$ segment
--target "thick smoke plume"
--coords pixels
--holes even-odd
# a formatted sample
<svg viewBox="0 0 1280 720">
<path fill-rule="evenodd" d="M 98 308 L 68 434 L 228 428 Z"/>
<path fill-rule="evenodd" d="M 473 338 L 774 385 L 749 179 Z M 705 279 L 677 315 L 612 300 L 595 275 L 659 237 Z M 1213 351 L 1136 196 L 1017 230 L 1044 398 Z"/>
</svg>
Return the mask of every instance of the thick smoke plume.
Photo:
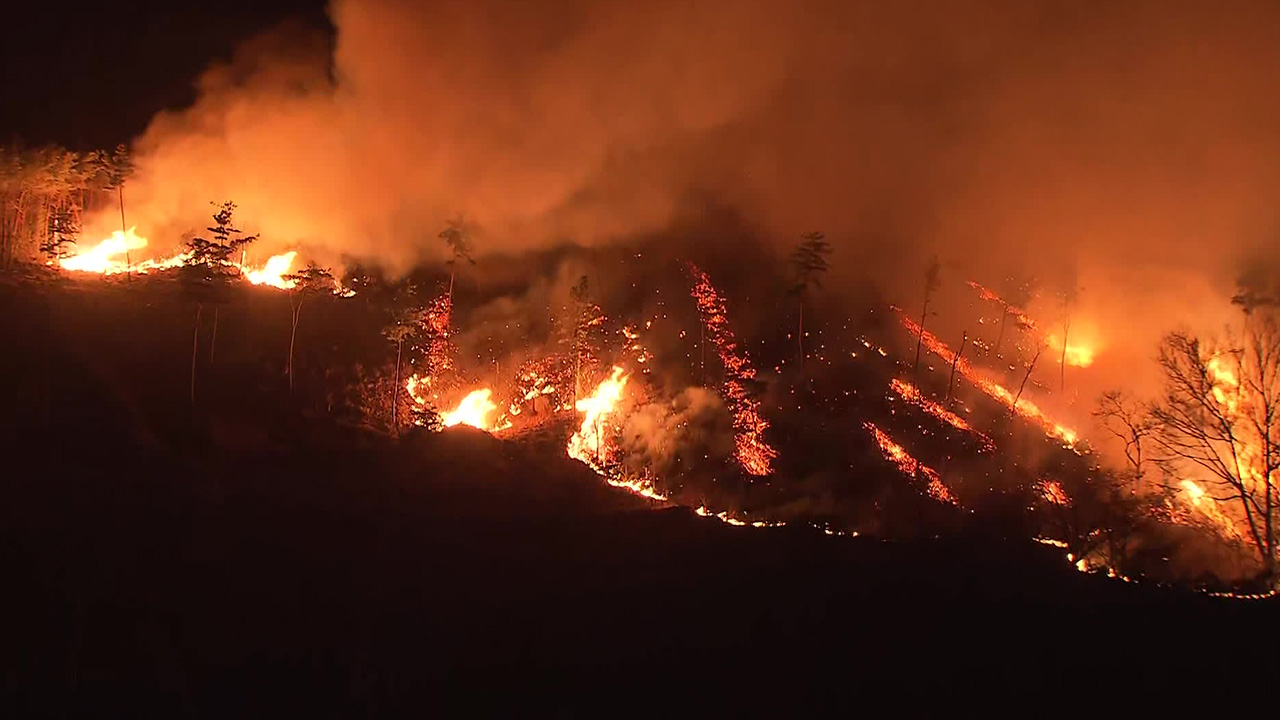
<svg viewBox="0 0 1280 720">
<path fill-rule="evenodd" d="M 758 0 L 578 2 L 335 0 L 330 10 L 335 36 L 291 26 L 247 42 L 231 62 L 208 70 L 193 108 L 160 115 L 135 145 L 140 170 L 126 191 L 131 216 L 159 248 L 205 222 L 208 200 L 236 199 L 246 228 L 264 234 L 263 250 L 297 245 L 316 256 L 371 259 L 396 272 L 444 253 L 435 233 L 459 211 L 480 224 L 479 250 L 515 253 L 568 240 L 586 245 L 663 230 L 694 196 L 715 198 L 783 253 L 801 232 L 821 228 L 837 247 L 830 288 L 875 282 L 904 302 L 915 302 L 926 257 L 938 251 L 952 289 L 971 278 L 993 285 L 1009 273 L 1076 279 L 1082 290 L 1075 327 L 1101 342 L 1118 376 L 1150 356 L 1159 334 L 1180 321 L 1213 328 L 1227 318 L 1232 284 L 1244 264 L 1274 249 L 1280 203 L 1280 98 L 1271 83 L 1280 71 L 1280 6 L 1266 2 L 1119 1 L 1103 5 L 1073 2 L 881 2 Z"/>
</svg>

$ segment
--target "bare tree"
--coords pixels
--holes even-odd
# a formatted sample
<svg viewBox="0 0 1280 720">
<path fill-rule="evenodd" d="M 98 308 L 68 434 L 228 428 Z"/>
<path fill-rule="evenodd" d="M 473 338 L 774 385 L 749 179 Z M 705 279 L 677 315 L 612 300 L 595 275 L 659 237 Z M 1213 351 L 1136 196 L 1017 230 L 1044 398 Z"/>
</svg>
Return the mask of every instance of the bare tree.
<svg viewBox="0 0 1280 720">
<path fill-rule="evenodd" d="M 792 292 L 797 297 L 798 307 L 798 323 L 797 338 L 799 350 L 799 364 L 803 380 L 805 354 L 804 349 L 804 311 L 805 297 L 810 287 L 821 287 L 822 278 L 829 269 L 827 257 L 833 251 L 822 232 L 810 232 L 801 236 L 801 241 L 792 252 L 791 260 L 794 277 Z"/>
<path fill-rule="evenodd" d="M 588 277 L 584 274 L 571 290 L 571 297 L 573 301 L 574 323 L 572 327 L 571 350 L 573 357 L 574 389 L 574 406 L 581 395 L 581 382 L 583 366 L 595 364 L 598 347 L 598 336 L 604 325 L 605 317 L 599 305 L 592 300 Z"/>
<path fill-rule="evenodd" d="M 1158 428 L 1154 436 L 1162 456 L 1157 460 L 1168 474 L 1184 478 L 1193 473 L 1215 486 L 1214 500 L 1225 502 L 1239 521 L 1243 522 L 1260 560 L 1264 578 L 1275 578 L 1276 556 L 1276 517 L 1280 499 L 1276 481 L 1280 466 L 1280 324 L 1273 309 L 1255 313 L 1259 306 L 1242 303 L 1246 310 L 1242 336 L 1209 343 L 1183 332 L 1171 333 L 1160 345 L 1159 362 L 1163 377 L 1163 393 L 1151 411 Z"/>
<path fill-rule="evenodd" d="M 1016 412 L 1016 408 L 1021 396 L 1039 358 L 1047 346 L 1042 343 L 1037 345 L 1037 349 L 1031 360 L 1026 366 L 1026 370 L 1018 391 L 1011 406 L 1011 412 Z"/>
<path fill-rule="evenodd" d="M 953 396 L 954 380 L 957 364 L 963 353 L 968 340 L 967 330 L 962 333 L 962 341 L 957 351 L 953 357 L 950 371 L 948 387 L 946 398 L 946 405 L 950 409 Z"/>
<path fill-rule="evenodd" d="M 305 268 L 297 273 L 287 275 L 283 278 L 294 283 L 290 291 L 290 298 L 292 313 L 291 332 L 287 368 L 290 392 L 294 387 L 293 361 L 296 333 L 303 305 L 308 298 L 323 293 L 331 292 L 334 286 L 333 274 L 328 270 L 311 261 Z"/>
<path fill-rule="evenodd" d="M 941 285 L 941 263 L 935 254 L 926 269 L 924 277 L 925 282 L 924 289 L 924 298 L 920 323 L 920 331 L 917 337 L 917 344 L 913 369 L 913 383 L 919 386 L 918 371 L 923 336 L 929 305 L 934 295 Z"/>
<path fill-rule="evenodd" d="M 1076 271 L 1072 267 L 1062 287 L 1057 295 L 1062 308 L 1063 320 L 1063 328 L 1062 347 L 1060 361 L 1060 390 L 1065 390 L 1065 374 L 1070 328 L 1073 310 L 1078 300 L 1080 291 Z"/>
<path fill-rule="evenodd" d="M 1135 491 L 1140 491 L 1149 458 L 1143 453 L 1149 448 L 1156 425 L 1149 411 L 1122 391 L 1112 390 L 1102 395 L 1093 414 L 1103 428 L 1123 444 L 1123 452 L 1126 459 L 1128 479 L 1133 483 Z M 1144 442 L 1149 447 L 1144 449 Z"/>
</svg>

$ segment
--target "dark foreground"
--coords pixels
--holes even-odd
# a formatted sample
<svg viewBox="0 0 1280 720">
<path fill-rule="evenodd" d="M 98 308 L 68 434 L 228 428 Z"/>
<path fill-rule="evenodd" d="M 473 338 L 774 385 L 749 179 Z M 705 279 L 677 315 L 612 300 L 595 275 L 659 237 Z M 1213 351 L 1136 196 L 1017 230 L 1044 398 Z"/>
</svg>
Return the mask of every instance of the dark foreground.
<svg viewBox="0 0 1280 720">
<path fill-rule="evenodd" d="M 10 297 L 0 326 L 11 342 L 0 356 L 0 579 L 0 716 L 12 717 L 103 715 L 181 717 L 343 717 L 419 709 L 452 715 L 515 706 L 524 713 L 630 714 L 644 700 L 671 716 L 691 713 L 686 697 L 718 710 L 771 708 L 792 716 L 804 707 L 843 697 L 866 709 L 868 695 L 884 695 L 909 715 L 920 701 L 957 706 L 956 689 L 987 704 L 1034 693 L 1038 711 L 1067 698 L 1120 694 L 1147 702 L 1149 686 L 1184 683 L 1197 694 L 1274 666 L 1275 603 L 1221 600 L 1076 573 L 1054 547 L 970 536 L 901 543 L 829 536 L 804 528 L 735 528 L 681 509 L 659 509 L 603 485 L 589 470 L 562 456 L 563 440 L 503 442 L 466 429 L 393 441 L 295 410 L 278 380 L 263 390 L 230 359 L 210 368 L 197 406 L 189 405 L 182 334 L 14 305 Z M 231 333 L 244 323 L 228 322 L 226 348 L 259 346 Z M 173 336 L 174 349 L 147 347 L 138 338 Z"/>
<path fill-rule="evenodd" d="M 524 449 L 465 432 L 406 442 L 392 468 L 420 453 L 423 471 L 365 475 L 337 451 L 326 457 L 331 471 L 300 477 L 283 475 L 297 461 L 288 454 L 257 458 L 237 473 L 206 459 L 165 468 L 160 458 L 115 462 L 64 458 L 6 476 L 3 489 L 4 693 L 22 717 L 82 712 L 227 717 L 253 712 L 334 716 L 438 704 L 446 696 L 474 710 L 533 694 L 535 707 L 590 708 L 587 698 L 614 691 L 637 697 L 696 695 L 706 702 L 749 708 L 763 702 L 799 703 L 892 685 L 938 700 L 944 688 L 1069 692 L 1098 674 L 1122 673 L 1127 685 L 1169 681 L 1182 667 L 1204 672 L 1205 651 L 1237 663 L 1266 653 L 1268 603 L 1228 602 L 1118 583 L 1076 573 L 1051 548 L 959 538 L 903 544 L 826 536 L 812 531 L 731 527 L 678 510 L 627 509 L 630 498 L 598 493 L 592 477 L 564 461 L 538 468 Z"/>
</svg>

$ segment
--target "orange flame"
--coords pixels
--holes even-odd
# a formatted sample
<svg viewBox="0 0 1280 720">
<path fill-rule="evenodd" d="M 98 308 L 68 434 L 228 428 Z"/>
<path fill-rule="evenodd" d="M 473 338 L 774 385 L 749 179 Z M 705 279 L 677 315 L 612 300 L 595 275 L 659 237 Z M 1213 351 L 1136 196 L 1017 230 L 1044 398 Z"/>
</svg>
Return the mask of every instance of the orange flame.
<svg viewBox="0 0 1280 720">
<path fill-rule="evenodd" d="M 462 424 L 488 431 L 494 429 L 489 422 L 489 414 L 497 409 L 497 405 L 491 401 L 492 389 L 484 388 L 471 392 L 461 400 L 455 409 L 442 415 L 441 419 L 443 427 L 450 427 Z"/>
<path fill-rule="evenodd" d="M 598 471 L 607 462 L 610 452 L 610 444 L 603 425 L 610 415 L 614 413 L 629 378 L 621 367 L 614 366 L 611 377 L 601 382 L 591 396 L 580 399 L 576 404 L 576 409 L 585 414 L 579 429 L 569 440 L 567 450 L 569 456 L 590 466 Z"/>
</svg>

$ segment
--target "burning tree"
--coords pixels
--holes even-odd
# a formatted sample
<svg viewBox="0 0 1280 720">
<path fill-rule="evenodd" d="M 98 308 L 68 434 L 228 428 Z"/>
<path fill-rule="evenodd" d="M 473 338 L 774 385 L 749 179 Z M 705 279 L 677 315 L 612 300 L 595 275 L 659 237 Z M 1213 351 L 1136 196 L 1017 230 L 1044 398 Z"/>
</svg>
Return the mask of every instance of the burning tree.
<svg viewBox="0 0 1280 720">
<path fill-rule="evenodd" d="M 303 304 L 310 297 L 330 292 L 334 285 L 334 278 L 330 271 L 311 261 L 305 268 L 297 273 L 286 275 L 284 279 L 294 284 L 289 293 L 292 312 L 291 332 L 287 366 L 290 392 L 294 387 L 293 357 L 297 329 Z"/>
<path fill-rule="evenodd" d="M 805 354 L 804 349 L 804 308 L 805 296 L 810 287 L 820 287 L 822 278 L 828 270 L 827 256 L 831 253 L 831 248 L 822 232 L 811 232 L 801 236 L 802 240 L 792 252 L 791 260 L 794 277 L 792 292 L 797 298 L 798 308 L 798 323 L 797 336 L 799 351 L 799 359 L 801 374 L 803 379 Z"/>
<path fill-rule="evenodd" d="M 592 367 L 598 362 L 598 354 L 601 342 L 600 337 L 605 321 L 605 316 L 600 306 L 592 300 L 588 277 L 584 274 L 571 290 L 573 314 L 573 323 L 571 327 L 570 352 L 573 358 L 574 392 L 573 397 L 575 405 L 581 396 L 581 386 L 584 369 Z"/>
<path fill-rule="evenodd" d="M 1164 384 L 1163 393 L 1151 411 L 1157 428 L 1154 437 L 1162 455 L 1157 460 L 1168 475 L 1191 482 L 1187 475 L 1194 473 L 1219 490 L 1214 500 L 1223 501 L 1243 525 L 1261 563 L 1263 577 L 1274 581 L 1277 546 L 1277 510 L 1280 506 L 1277 473 L 1280 469 L 1280 327 L 1275 310 L 1256 312 L 1257 305 L 1247 305 L 1242 336 L 1208 343 L 1181 331 L 1168 335 L 1161 344 L 1159 358 Z"/>
</svg>

